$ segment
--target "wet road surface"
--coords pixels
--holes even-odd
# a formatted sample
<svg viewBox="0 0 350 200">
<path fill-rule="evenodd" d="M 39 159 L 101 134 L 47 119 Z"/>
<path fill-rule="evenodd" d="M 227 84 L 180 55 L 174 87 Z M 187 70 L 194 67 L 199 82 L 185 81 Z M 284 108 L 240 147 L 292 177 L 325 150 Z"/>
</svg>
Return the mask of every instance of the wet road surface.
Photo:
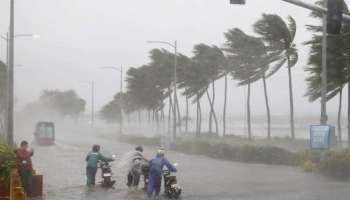
<svg viewBox="0 0 350 200">
<path fill-rule="evenodd" d="M 241 163 L 216 160 L 200 156 L 187 155 L 173 152 L 167 152 L 167 156 L 170 161 L 179 163 L 178 170 L 178 179 L 184 190 L 182 197 L 183 200 L 293 200 L 344 200 L 349 199 L 350 193 L 350 183 L 332 180 L 321 176 L 305 173 L 301 169 L 291 167 Z M 68 139 L 68 135 L 59 135 L 57 139 L 57 144 L 53 146 L 45 147 L 34 146 L 35 149 L 34 166 L 38 173 L 44 175 L 44 186 L 45 200 L 61 200 L 66 199 L 77 200 L 81 200 L 85 199 L 90 200 L 98 199 L 111 200 L 119 199 L 124 200 L 136 200 L 147 199 L 143 192 L 128 192 L 126 185 L 126 170 L 119 165 L 117 160 L 112 163 L 114 175 L 117 181 L 116 188 L 107 190 L 97 187 L 92 190 L 87 190 L 84 185 L 85 183 L 85 158 L 86 154 L 90 149 L 92 144 L 99 143 L 102 147 L 102 152 L 115 153 L 120 158 L 122 154 L 133 149 L 134 145 L 120 143 L 113 139 L 105 139 L 96 137 L 96 134 L 90 134 L 80 135 L 76 133 L 70 133 L 75 136 Z M 153 156 L 154 148 L 145 148 L 146 155 L 149 157 Z M 96 175 L 99 179 L 100 174 Z"/>
</svg>

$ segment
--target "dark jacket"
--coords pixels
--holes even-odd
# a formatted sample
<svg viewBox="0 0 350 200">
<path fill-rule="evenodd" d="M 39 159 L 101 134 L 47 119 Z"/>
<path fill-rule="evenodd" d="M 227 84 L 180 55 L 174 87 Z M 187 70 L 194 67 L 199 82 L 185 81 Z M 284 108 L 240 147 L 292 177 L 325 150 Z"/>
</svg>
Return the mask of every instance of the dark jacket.
<svg viewBox="0 0 350 200">
<path fill-rule="evenodd" d="M 103 161 L 107 162 L 112 161 L 114 160 L 111 158 L 104 157 L 101 153 L 97 152 L 90 152 L 86 157 L 87 167 L 92 168 L 97 168 L 97 165 L 99 161 Z"/>
</svg>

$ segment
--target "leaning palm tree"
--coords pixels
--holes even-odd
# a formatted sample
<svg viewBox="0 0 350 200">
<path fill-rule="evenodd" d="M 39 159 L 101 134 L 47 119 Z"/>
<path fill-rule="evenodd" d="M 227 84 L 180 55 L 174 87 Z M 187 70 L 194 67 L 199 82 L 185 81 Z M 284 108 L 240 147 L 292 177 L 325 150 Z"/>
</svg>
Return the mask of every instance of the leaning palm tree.
<svg viewBox="0 0 350 200">
<path fill-rule="evenodd" d="M 208 84 L 206 78 L 206 73 L 205 68 L 200 67 L 200 65 L 192 59 L 191 59 L 189 63 L 187 64 L 186 69 L 186 73 L 180 73 L 178 78 L 178 82 L 179 88 L 184 90 L 183 95 L 189 98 L 193 98 L 193 103 L 196 104 L 196 136 L 200 136 L 201 132 L 202 112 L 201 105 L 200 101 L 203 96 L 208 88 Z"/>
<path fill-rule="evenodd" d="M 238 85 L 246 85 L 248 89 L 247 98 L 247 114 L 248 134 L 248 138 L 252 140 L 251 121 L 250 95 L 251 93 L 251 84 L 256 81 L 263 78 L 264 81 L 265 77 L 265 74 L 268 68 L 269 63 L 269 59 L 266 48 L 264 44 L 260 38 L 253 37 L 246 34 L 239 29 L 235 28 L 230 30 L 225 34 L 226 40 L 224 50 L 227 54 L 227 61 L 232 70 L 231 73 L 233 76 L 233 78 L 239 81 Z"/>
<path fill-rule="evenodd" d="M 342 94 L 343 88 L 347 83 L 349 86 L 350 74 L 350 64 L 349 60 L 350 46 L 350 38 L 345 36 L 350 33 L 350 26 L 347 24 L 343 24 L 341 31 L 341 35 L 329 37 L 327 39 L 328 46 L 327 51 L 327 64 L 328 68 L 327 73 L 327 100 L 331 99 L 337 95 L 339 95 L 338 120 L 338 136 L 339 142 L 342 142 L 341 122 Z M 310 101 L 314 101 L 320 98 L 321 94 L 322 50 L 322 25 L 307 25 L 308 30 L 312 32 L 313 36 L 310 40 L 303 44 L 310 46 L 310 50 L 308 64 L 306 70 L 309 74 L 306 80 L 308 85 L 306 96 L 308 96 Z M 310 15 L 317 19 L 322 20 L 322 16 L 317 12 L 312 12 Z M 350 12 L 345 2 L 344 1 L 344 12 Z M 315 2 L 322 5 L 322 1 Z M 350 102 L 348 102 L 349 106 Z"/>
<path fill-rule="evenodd" d="M 214 119 L 216 130 L 216 134 L 219 134 L 218 126 L 218 122 L 215 111 L 214 107 L 215 103 L 215 97 L 216 93 L 215 88 L 215 81 L 219 78 L 220 69 L 225 61 L 225 57 L 221 49 L 216 46 L 211 46 L 204 44 L 199 44 L 194 46 L 194 55 L 193 60 L 197 65 L 197 66 L 201 68 L 202 73 L 207 85 L 203 85 L 207 88 L 206 93 L 210 107 L 209 124 L 209 133 L 212 133 L 212 124 Z M 210 84 L 212 87 L 212 96 L 210 97 L 209 91 L 208 91 Z"/>
<path fill-rule="evenodd" d="M 295 47 L 294 41 L 296 33 L 296 22 L 292 17 L 288 17 L 288 25 L 279 15 L 263 14 L 262 19 L 261 19 L 255 23 L 254 28 L 255 32 L 260 35 L 268 46 L 270 54 L 280 55 L 278 63 L 274 69 L 266 76 L 269 76 L 278 71 L 282 67 L 284 63 L 287 63 L 288 75 L 290 107 L 290 116 L 291 136 L 294 140 L 295 136 L 294 113 L 293 93 L 292 78 L 291 68 L 297 63 L 298 59 L 298 55 L 297 50 Z"/>
</svg>

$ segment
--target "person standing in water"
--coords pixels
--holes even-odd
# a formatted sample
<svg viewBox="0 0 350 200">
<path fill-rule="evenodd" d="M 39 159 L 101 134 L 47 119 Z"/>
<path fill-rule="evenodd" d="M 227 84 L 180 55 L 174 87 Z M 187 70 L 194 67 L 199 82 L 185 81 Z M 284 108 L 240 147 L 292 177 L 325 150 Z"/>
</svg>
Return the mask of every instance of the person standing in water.
<svg viewBox="0 0 350 200">
<path fill-rule="evenodd" d="M 137 146 L 132 154 L 131 166 L 130 167 L 127 177 L 127 185 L 129 188 L 134 187 L 136 190 L 138 187 L 139 183 L 142 173 L 142 169 L 144 165 L 148 165 L 148 161 L 143 155 L 143 147 L 141 146 Z M 144 177 L 144 180 L 146 180 L 146 177 Z"/>
<path fill-rule="evenodd" d="M 34 153 L 33 149 L 29 150 L 28 149 L 28 142 L 26 141 L 22 141 L 19 148 L 15 151 L 16 155 L 16 163 L 21 180 L 22 183 L 25 191 L 28 197 L 32 196 L 31 195 L 32 180 L 33 170 L 31 158 L 32 157 Z"/>
<path fill-rule="evenodd" d="M 92 151 L 87 154 L 86 159 L 87 165 L 86 170 L 87 182 L 87 186 L 90 187 L 95 185 L 95 179 L 98 167 L 98 162 L 101 161 L 105 161 L 107 162 L 112 161 L 115 159 L 104 157 L 100 152 L 100 145 L 95 144 L 92 148 Z"/>
<path fill-rule="evenodd" d="M 149 198 L 158 197 L 161 189 L 162 175 L 162 171 L 165 165 L 171 172 L 175 172 L 177 171 L 175 167 L 165 158 L 165 150 L 161 147 L 157 152 L 156 157 L 151 160 L 149 164 L 150 164 L 149 175 L 147 190 L 148 196 Z"/>
</svg>

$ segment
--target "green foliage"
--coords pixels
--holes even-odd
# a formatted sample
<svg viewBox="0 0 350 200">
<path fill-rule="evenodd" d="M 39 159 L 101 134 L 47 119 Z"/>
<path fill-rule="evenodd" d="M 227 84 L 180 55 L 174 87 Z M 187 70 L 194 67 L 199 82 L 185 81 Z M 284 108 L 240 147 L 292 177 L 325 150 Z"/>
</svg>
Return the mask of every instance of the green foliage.
<svg viewBox="0 0 350 200">
<path fill-rule="evenodd" d="M 223 72 L 222 69 L 226 62 L 225 57 L 221 49 L 214 45 L 210 46 L 205 44 L 198 44 L 194 46 L 193 54 L 195 55 L 189 60 L 188 60 L 182 69 L 182 73 L 179 74 L 179 87 L 185 89 L 184 95 L 188 95 L 190 97 L 195 97 L 195 100 L 201 98 L 211 83 L 221 77 Z"/>
<path fill-rule="evenodd" d="M 277 165 L 300 166 L 307 172 L 318 172 L 325 175 L 340 179 L 350 179 L 350 151 L 349 149 L 337 151 L 332 150 L 330 151 L 308 150 L 298 153 L 294 153 L 279 147 L 269 146 L 261 146 L 249 144 L 241 145 L 236 146 L 212 139 L 199 138 L 193 139 L 183 139 L 179 138 L 171 147 L 172 150 L 184 153 L 198 155 L 202 155 L 218 159 L 243 162 L 269 164 Z M 136 136 L 121 136 L 120 140 L 124 142 L 135 144 L 139 144 L 151 146 L 159 146 L 160 137 L 155 137 L 151 138 Z"/>
<path fill-rule="evenodd" d="M 5 63 L 3 63 L 0 59 L 0 113 L 3 112 L 6 107 L 5 105 L 6 103 L 6 88 L 7 76 L 7 72 Z"/>
<path fill-rule="evenodd" d="M 267 46 L 269 56 L 271 56 L 271 61 L 275 63 L 269 72 L 267 72 L 267 78 L 275 73 L 287 62 L 289 67 L 295 66 L 298 61 L 298 55 L 297 51 L 295 47 L 294 41 L 296 33 L 296 22 L 292 17 L 288 17 L 288 22 L 286 23 L 280 16 L 271 14 L 263 14 L 261 19 L 255 23 L 254 27 L 254 31 L 260 36 L 261 36 L 264 42 Z"/>
<path fill-rule="evenodd" d="M 49 109 L 63 116 L 69 116 L 76 117 L 85 110 L 85 106 L 86 102 L 78 96 L 76 92 L 72 90 L 63 91 L 55 90 L 44 90 L 39 100 L 40 104 Z"/>
<path fill-rule="evenodd" d="M 314 172 L 318 170 L 317 165 L 317 164 L 309 160 L 308 160 L 304 162 L 302 168 L 303 166 L 304 171 L 307 172 Z"/>
<path fill-rule="evenodd" d="M 9 180 L 11 169 L 13 169 L 15 166 L 15 156 L 14 149 L 6 144 L 0 141 L 0 182 L 3 183 L 7 183 Z"/>
<path fill-rule="evenodd" d="M 298 162 L 298 157 L 296 153 L 293 153 L 281 148 L 269 146 L 264 146 L 246 145 L 236 146 L 232 145 L 222 142 L 218 142 L 214 140 L 203 139 L 199 138 L 195 139 L 183 139 L 179 138 L 171 147 L 172 150 L 184 153 L 197 155 L 201 155 L 211 157 L 217 159 L 236 161 L 242 162 L 257 163 L 271 164 L 280 165 L 290 165 L 295 166 Z M 120 139 L 121 141 L 134 144 L 139 144 L 153 146 L 159 146 L 160 137 L 153 138 L 149 138 L 136 136 L 121 136 Z"/>
<path fill-rule="evenodd" d="M 325 175 L 333 177 L 339 179 L 350 179 L 350 149 L 345 149 L 343 150 L 332 150 L 328 151 L 314 150 L 308 150 L 303 152 L 299 154 L 299 161 L 301 165 L 305 171 L 315 172 L 319 172 Z"/>
<path fill-rule="evenodd" d="M 321 161 L 322 153 L 323 152 L 319 150 L 315 150 L 311 149 L 312 150 L 307 150 L 300 153 L 299 152 L 298 158 L 299 156 L 298 160 L 301 162 L 298 164 L 303 164 L 305 162 L 309 161 L 313 163 L 320 163 Z"/>
<path fill-rule="evenodd" d="M 261 146 L 245 145 L 243 146 L 242 146 L 239 153 L 239 157 L 243 160 L 247 162 L 255 162 L 268 164 L 287 165 L 296 165 L 297 161 L 297 155 L 293 153 L 286 150 L 282 148 L 271 146 Z"/>
<path fill-rule="evenodd" d="M 267 54 L 267 50 L 262 40 L 259 38 L 247 35 L 241 30 L 237 28 L 234 28 L 225 33 L 226 40 L 224 50 L 227 54 L 227 63 L 229 67 L 230 71 L 234 78 L 234 79 L 238 80 L 240 85 L 244 85 L 252 83 L 262 78 L 263 74 L 265 73 L 268 68 L 270 58 L 269 58 Z"/>
<path fill-rule="evenodd" d="M 346 149 L 348 150 L 336 151 L 329 151 L 325 154 L 324 158 L 321 162 L 320 164 L 320 168 L 321 172 L 327 175 L 329 175 L 336 178 L 343 179 L 349 179 L 350 177 L 350 150 Z"/>
<path fill-rule="evenodd" d="M 138 68 L 130 68 L 127 73 L 128 91 L 128 102 L 133 105 L 129 106 L 136 109 L 157 110 L 162 109 L 164 105 L 164 100 L 171 95 L 172 91 L 172 86 L 174 78 L 174 55 L 166 50 L 162 49 L 154 49 L 150 51 L 150 63 L 142 66 Z M 178 67 L 177 72 L 180 74 L 184 72 L 182 68 L 189 59 L 185 56 L 178 54 Z"/>
<path fill-rule="evenodd" d="M 342 28 L 340 36 L 332 35 L 327 37 L 327 42 L 328 46 L 327 51 L 327 64 L 328 68 L 327 73 L 327 99 L 329 100 L 338 94 L 343 87 L 350 79 L 350 65 L 349 61 L 350 45 L 350 38 L 347 36 L 350 32 L 350 27 L 348 24 L 344 24 Z M 308 61 L 308 66 L 304 69 L 310 74 L 306 79 L 308 86 L 305 96 L 308 96 L 310 101 L 314 101 L 321 97 L 321 83 L 322 61 L 322 34 L 323 29 L 322 25 L 307 25 L 308 30 L 313 33 L 313 37 L 308 41 L 304 43 L 310 47 L 310 55 Z M 322 20 L 322 16 L 315 12 L 310 15 L 316 18 Z M 348 10 L 347 6 L 344 0 L 344 11 L 347 12 Z M 318 4 L 321 4 L 322 2 L 318 0 Z"/>
<path fill-rule="evenodd" d="M 133 104 L 131 99 L 130 98 L 130 93 L 117 93 L 114 97 L 112 101 L 111 101 L 107 104 L 101 109 L 100 114 L 101 119 L 105 120 L 106 122 L 111 123 L 119 121 L 121 116 L 121 105 L 123 105 L 123 112 L 129 113 L 135 110 L 135 104 Z"/>
</svg>

